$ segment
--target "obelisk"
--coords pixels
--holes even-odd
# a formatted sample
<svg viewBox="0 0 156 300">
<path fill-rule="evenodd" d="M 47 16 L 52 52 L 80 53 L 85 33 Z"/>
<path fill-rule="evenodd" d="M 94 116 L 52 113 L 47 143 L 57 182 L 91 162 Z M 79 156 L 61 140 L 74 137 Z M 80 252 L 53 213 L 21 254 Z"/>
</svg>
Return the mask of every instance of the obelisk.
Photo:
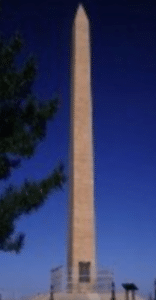
<svg viewBox="0 0 156 300">
<path fill-rule="evenodd" d="M 95 239 L 95 223 L 94 200 L 94 182 L 93 159 L 93 145 L 92 122 L 92 108 L 91 85 L 91 57 L 89 23 L 88 17 L 82 4 L 79 4 L 74 21 L 72 29 L 71 84 L 71 91 L 70 140 L 70 174 L 69 179 L 70 183 L 69 192 L 70 190 L 69 203 L 69 224 L 68 257 L 67 267 L 68 271 L 68 292 L 75 293 L 93 292 L 96 275 Z"/>
</svg>

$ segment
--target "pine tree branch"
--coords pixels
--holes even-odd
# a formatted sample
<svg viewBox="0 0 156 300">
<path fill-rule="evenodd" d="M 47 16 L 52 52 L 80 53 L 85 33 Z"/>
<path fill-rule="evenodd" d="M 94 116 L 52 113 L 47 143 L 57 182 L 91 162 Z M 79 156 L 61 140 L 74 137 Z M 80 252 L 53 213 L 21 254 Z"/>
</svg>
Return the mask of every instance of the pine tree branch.
<svg viewBox="0 0 156 300">
<path fill-rule="evenodd" d="M 20 112 L 18 117 L 18 107 L 4 106 L 0 113 L 0 116 L 5 116 L 5 122 L 2 121 L 2 125 L 0 129 L 0 179 L 4 178 L 6 181 L 11 175 L 10 168 L 20 167 L 20 161 L 19 157 L 31 158 L 35 154 L 35 150 L 39 142 L 45 138 L 46 134 L 46 125 L 48 120 L 53 119 L 57 111 L 58 107 L 58 99 L 51 100 L 46 103 L 42 104 L 37 103 L 36 99 L 29 95 L 29 99 L 25 108 Z M 7 155 L 10 153 L 16 155 L 18 155 L 18 159 L 12 162 Z M 26 129 L 29 128 L 29 131 Z"/>
<path fill-rule="evenodd" d="M 44 205 L 47 199 L 51 192 L 57 189 L 62 189 L 62 185 L 67 181 L 67 177 L 63 174 L 64 167 L 61 163 L 58 168 L 56 168 L 52 174 L 45 179 L 35 182 L 30 183 L 29 181 L 25 181 L 25 182 L 19 190 L 11 185 L 9 187 L 1 197 L 0 202 L 0 250 L 7 251 L 15 251 L 17 254 L 22 249 L 24 242 L 24 233 L 20 234 L 15 240 L 10 238 L 13 233 L 15 229 L 15 222 L 19 219 L 21 215 L 25 214 L 29 214 L 33 212 L 38 210 L 40 207 Z"/>
</svg>

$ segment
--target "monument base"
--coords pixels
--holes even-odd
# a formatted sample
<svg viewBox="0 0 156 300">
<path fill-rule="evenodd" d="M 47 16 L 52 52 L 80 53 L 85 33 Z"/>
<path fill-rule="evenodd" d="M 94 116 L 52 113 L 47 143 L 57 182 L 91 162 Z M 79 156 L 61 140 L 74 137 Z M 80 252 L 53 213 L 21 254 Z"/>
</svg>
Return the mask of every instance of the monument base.
<svg viewBox="0 0 156 300">
<path fill-rule="evenodd" d="M 70 284 L 68 284 L 67 287 L 67 293 L 78 294 L 90 294 L 94 293 L 92 294 L 96 293 L 95 286 L 93 283 L 79 283 L 74 285 Z"/>
<path fill-rule="evenodd" d="M 77 294 L 65 293 L 54 293 L 53 299 L 56 300 L 101 300 L 100 294 L 99 296 L 97 293 L 87 294 L 88 293 L 84 294 L 80 293 L 81 294 L 75 293 Z"/>
</svg>

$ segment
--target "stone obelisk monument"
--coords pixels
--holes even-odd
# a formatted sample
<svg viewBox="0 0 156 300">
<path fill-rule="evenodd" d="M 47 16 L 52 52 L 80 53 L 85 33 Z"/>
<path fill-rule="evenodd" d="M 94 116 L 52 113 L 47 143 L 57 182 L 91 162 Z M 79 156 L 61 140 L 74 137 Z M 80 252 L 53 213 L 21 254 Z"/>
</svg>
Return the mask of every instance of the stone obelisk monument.
<svg viewBox="0 0 156 300">
<path fill-rule="evenodd" d="M 92 121 L 92 108 L 91 85 L 91 58 L 90 43 L 89 20 L 82 4 L 79 4 L 74 21 L 72 29 L 71 74 L 71 101 L 70 134 L 70 180 L 69 215 L 69 227 L 68 232 L 69 236 L 68 245 L 68 260 L 67 264 L 68 274 L 68 292 L 75 293 L 90 293 L 94 292 L 94 287 L 96 276 L 95 238 L 94 192 L 93 150 Z"/>
</svg>

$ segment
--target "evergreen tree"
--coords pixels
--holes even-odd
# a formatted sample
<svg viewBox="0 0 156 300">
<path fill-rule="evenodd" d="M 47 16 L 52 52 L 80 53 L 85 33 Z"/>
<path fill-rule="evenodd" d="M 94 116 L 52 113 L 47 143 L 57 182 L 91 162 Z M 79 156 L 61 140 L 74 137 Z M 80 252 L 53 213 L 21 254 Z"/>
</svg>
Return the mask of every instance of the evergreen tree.
<svg viewBox="0 0 156 300">
<path fill-rule="evenodd" d="M 53 118 L 57 111 L 59 103 L 58 98 L 40 103 L 32 93 L 32 87 L 37 70 L 35 61 L 33 57 L 29 57 L 24 66 L 22 71 L 18 71 L 15 64 L 15 57 L 20 53 L 23 43 L 22 37 L 17 31 L 14 36 L 8 41 L 1 34 L 0 41 L 0 180 L 7 180 L 11 175 L 11 170 L 20 166 L 22 158 L 31 158 L 35 155 L 35 150 L 39 142 L 45 138 L 46 134 L 46 127 L 47 121 Z M 12 236 L 15 230 L 15 222 L 23 214 L 28 214 L 35 211 L 43 205 L 46 201 L 47 197 L 53 190 L 62 188 L 67 179 L 64 173 L 64 167 L 62 163 L 48 177 L 35 183 L 27 181 L 18 189 L 11 185 L 6 189 L 4 194 L 0 196 L 0 250 L 6 252 L 14 251 L 19 254 L 24 245 L 24 234 L 20 233 L 14 239 Z M 14 160 L 10 155 L 16 157 Z"/>
</svg>

